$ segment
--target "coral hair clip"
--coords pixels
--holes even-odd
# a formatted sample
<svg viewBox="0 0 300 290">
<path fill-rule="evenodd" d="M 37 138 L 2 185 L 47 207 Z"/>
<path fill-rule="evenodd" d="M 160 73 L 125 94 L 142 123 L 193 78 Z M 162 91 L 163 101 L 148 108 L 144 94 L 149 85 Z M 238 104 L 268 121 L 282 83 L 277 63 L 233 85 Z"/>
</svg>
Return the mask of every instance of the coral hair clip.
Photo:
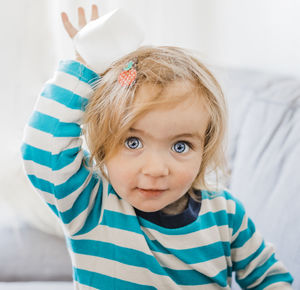
<svg viewBox="0 0 300 290">
<path fill-rule="evenodd" d="M 135 68 L 135 62 L 133 61 L 129 61 L 126 65 L 122 72 L 119 74 L 118 81 L 121 85 L 122 86 L 132 86 L 136 80 L 137 72 Z"/>
</svg>

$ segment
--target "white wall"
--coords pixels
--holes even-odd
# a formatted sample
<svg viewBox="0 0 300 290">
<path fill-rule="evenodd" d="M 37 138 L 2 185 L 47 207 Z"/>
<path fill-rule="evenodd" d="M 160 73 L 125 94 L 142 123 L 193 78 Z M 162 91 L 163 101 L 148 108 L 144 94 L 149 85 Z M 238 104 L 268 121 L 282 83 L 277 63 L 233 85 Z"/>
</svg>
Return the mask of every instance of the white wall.
<svg viewBox="0 0 300 290">
<path fill-rule="evenodd" d="M 132 16 L 136 18 L 145 31 L 146 36 L 145 43 L 150 44 L 177 45 L 198 50 L 204 59 L 211 63 L 230 66 L 245 67 L 293 75 L 300 78 L 300 0 L 184 0 L 97 0 L 93 1 L 75 0 L 56 0 L 56 10 L 67 10 L 75 21 L 75 6 L 80 5 L 88 9 L 91 3 L 98 3 L 102 14 L 119 6 L 125 7 Z M 65 34 L 61 34 L 59 43 L 64 43 L 60 52 L 67 53 L 65 48 L 70 46 Z M 56 28 L 61 29 L 59 19 L 56 23 Z M 54 15 L 58 16 L 58 11 L 54 11 Z"/>
<path fill-rule="evenodd" d="M 0 43 L 1 59 L 0 82 L 1 91 L 0 104 L 0 129 L 5 141 L 4 145 L 11 147 L 10 143 L 20 139 L 22 134 L 21 130 L 28 115 L 41 88 L 42 83 L 51 76 L 51 71 L 54 67 L 53 60 L 56 56 L 52 50 L 53 37 L 49 30 L 50 16 L 48 6 L 48 1 L 26 0 L 12 0 L 10 1 L 1 1 L 0 18 Z"/>
<path fill-rule="evenodd" d="M 216 4 L 216 10 L 215 33 L 213 39 L 214 46 L 211 51 L 211 55 L 216 62 L 224 64 L 270 71 L 294 75 L 300 78 L 300 1 L 296 0 L 251 0 L 243 1 L 231 0 L 221 1 L 214 0 Z"/>
</svg>

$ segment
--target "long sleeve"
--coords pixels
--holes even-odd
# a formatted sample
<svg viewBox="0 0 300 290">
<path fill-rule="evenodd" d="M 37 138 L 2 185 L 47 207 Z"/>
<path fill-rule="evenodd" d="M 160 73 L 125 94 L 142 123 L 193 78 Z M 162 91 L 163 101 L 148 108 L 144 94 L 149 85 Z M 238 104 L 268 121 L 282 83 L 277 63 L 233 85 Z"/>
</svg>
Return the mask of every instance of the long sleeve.
<svg viewBox="0 0 300 290">
<path fill-rule="evenodd" d="M 92 84 L 99 79 L 98 75 L 83 65 L 75 61 L 61 61 L 53 78 L 45 84 L 38 99 L 33 113 L 25 129 L 24 138 L 21 150 L 24 161 L 24 168 L 32 184 L 51 209 L 61 220 L 68 235 L 72 235 L 87 231 L 98 223 L 100 213 L 102 189 L 102 182 L 98 175 L 93 172 L 85 165 L 88 157 L 82 148 L 81 121 L 88 98 L 94 93 Z"/>
<path fill-rule="evenodd" d="M 236 210 L 233 219 L 233 235 L 231 247 L 231 254 L 233 266 L 233 269 L 236 273 L 236 280 L 242 289 L 292 289 L 291 286 L 293 279 L 281 262 L 276 259 L 275 255 L 275 251 L 272 245 L 265 242 L 259 232 L 255 230 L 255 226 L 251 219 L 248 218 L 243 207 L 239 201 L 236 201 Z"/>
</svg>

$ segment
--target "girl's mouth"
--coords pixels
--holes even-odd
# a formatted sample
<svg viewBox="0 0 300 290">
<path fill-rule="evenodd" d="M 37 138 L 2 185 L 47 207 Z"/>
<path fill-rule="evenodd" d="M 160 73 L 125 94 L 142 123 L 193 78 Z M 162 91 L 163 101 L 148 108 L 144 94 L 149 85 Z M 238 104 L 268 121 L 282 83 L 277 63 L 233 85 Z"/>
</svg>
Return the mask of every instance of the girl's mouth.
<svg viewBox="0 0 300 290">
<path fill-rule="evenodd" d="M 143 195 L 147 197 L 158 197 L 167 190 L 165 189 L 149 189 L 137 188 L 138 191 Z"/>
</svg>

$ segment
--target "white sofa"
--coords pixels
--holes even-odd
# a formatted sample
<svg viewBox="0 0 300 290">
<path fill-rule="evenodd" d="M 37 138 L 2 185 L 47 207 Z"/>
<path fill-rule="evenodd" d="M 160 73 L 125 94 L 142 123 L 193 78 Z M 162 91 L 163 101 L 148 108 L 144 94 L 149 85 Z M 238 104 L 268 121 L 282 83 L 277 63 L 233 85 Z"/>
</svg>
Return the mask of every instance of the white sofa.
<svg viewBox="0 0 300 290">
<path fill-rule="evenodd" d="M 251 71 L 226 69 L 216 69 L 215 72 L 223 87 L 229 106 L 229 147 L 228 154 L 231 171 L 231 178 L 228 185 L 232 193 L 244 203 L 249 215 L 254 221 L 267 240 L 273 243 L 277 251 L 278 256 L 285 264 L 294 277 L 294 289 L 300 289 L 300 151 L 300 81 L 287 77 Z M 52 216 L 45 212 L 40 200 L 35 196 L 22 175 L 20 164 L 16 162 L 14 172 L 8 172 L 4 182 L 9 183 L 10 174 L 19 174 L 19 183 L 6 188 L 15 201 L 22 195 L 28 194 L 29 202 L 15 203 L 16 207 L 24 215 L 18 216 L 19 225 L 15 230 L 9 223 L 1 222 L 0 235 L 0 289 L 37 289 L 41 290 L 48 289 L 67 290 L 72 288 L 71 266 L 64 241 L 57 229 L 57 224 L 53 224 Z M 232 289 L 239 289 L 235 284 Z"/>
</svg>

